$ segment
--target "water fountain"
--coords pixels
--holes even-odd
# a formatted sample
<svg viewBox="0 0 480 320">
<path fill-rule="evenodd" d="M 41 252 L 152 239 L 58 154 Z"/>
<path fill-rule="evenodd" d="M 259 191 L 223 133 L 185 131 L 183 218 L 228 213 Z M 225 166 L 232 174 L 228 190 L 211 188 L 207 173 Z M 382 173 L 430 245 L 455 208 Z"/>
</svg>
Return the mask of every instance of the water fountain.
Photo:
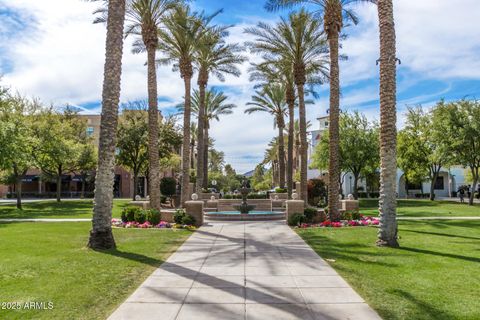
<svg viewBox="0 0 480 320">
<path fill-rule="evenodd" d="M 251 211 L 257 206 L 255 205 L 249 205 L 247 202 L 247 196 L 250 192 L 251 190 L 248 185 L 248 183 L 246 179 L 244 179 L 242 186 L 243 187 L 239 190 L 242 196 L 242 203 L 239 205 L 233 205 L 233 206 L 236 210 L 240 211 L 241 214 L 247 214 Z"/>
</svg>

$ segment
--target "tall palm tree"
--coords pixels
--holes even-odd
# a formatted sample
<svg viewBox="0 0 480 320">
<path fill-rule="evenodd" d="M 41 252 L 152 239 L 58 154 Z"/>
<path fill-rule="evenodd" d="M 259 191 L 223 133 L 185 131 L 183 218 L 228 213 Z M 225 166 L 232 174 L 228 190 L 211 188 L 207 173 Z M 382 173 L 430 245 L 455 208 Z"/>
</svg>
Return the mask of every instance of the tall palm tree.
<svg viewBox="0 0 480 320">
<path fill-rule="evenodd" d="M 208 159 L 209 145 L 211 145 L 209 134 L 210 124 L 212 120 L 219 121 L 221 115 L 228 115 L 233 113 L 233 109 L 238 107 L 234 104 L 225 103 L 228 98 L 223 92 L 212 89 L 207 90 L 205 95 L 204 140 L 205 148 L 203 149 L 204 153 L 204 160 L 205 162 L 203 168 L 207 171 L 204 175 L 206 181 L 208 182 Z M 194 90 L 192 97 L 191 112 L 198 117 L 200 110 L 200 94 L 199 90 Z M 181 104 L 176 107 L 183 114 L 185 110 L 185 105 Z"/>
<path fill-rule="evenodd" d="M 150 203 L 151 207 L 160 210 L 160 174 L 159 153 L 158 130 L 159 126 L 158 111 L 157 79 L 156 72 L 156 52 L 159 39 L 156 31 L 161 27 L 164 16 L 177 5 L 180 1 L 172 0 L 133 0 L 128 2 L 126 9 L 126 36 L 132 35 L 136 37 L 133 46 L 132 53 L 147 53 L 147 69 L 148 107 L 148 134 L 149 178 L 148 176 Z M 102 15 L 95 20 L 95 22 L 105 22 L 107 17 L 107 13 L 104 7 L 96 11 Z"/>
<path fill-rule="evenodd" d="M 190 131 L 191 133 L 190 150 L 191 157 L 190 162 L 190 169 L 195 169 L 195 165 L 197 160 L 195 156 L 195 147 L 198 146 L 198 128 L 196 123 L 195 122 L 191 122 L 191 126 Z M 197 176 L 198 178 L 198 174 L 197 172 Z"/>
<path fill-rule="evenodd" d="M 380 157 L 381 161 L 380 180 L 380 197 L 379 201 L 380 223 L 378 235 L 377 245 L 384 246 L 398 247 L 397 235 L 396 206 L 396 172 L 397 168 L 396 157 L 396 45 L 396 40 L 392 0 L 378 0 L 378 11 L 380 31 Z"/>
<path fill-rule="evenodd" d="M 210 75 L 212 74 L 221 81 L 225 81 L 224 74 L 239 76 L 241 71 L 236 67 L 247 59 L 238 53 L 244 49 L 237 44 L 226 44 L 224 39 L 228 34 L 227 29 L 230 27 L 215 27 L 205 34 L 197 43 L 195 58 L 195 64 L 198 71 L 198 76 L 197 83 L 199 87 L 198 129 L 198 137 L 197 154 L 198 158 L 197 165 L 197 192 L 200 192 L 202 188 L 206 189 L 208 186 L 208 178 L 207 180 L 208 168 L 204 166 L 207 162 L 205 160 L 206 148 L 204 136 L 205 112 L 205 94 Z"/>
<path fill-rule="evenodd" d="M 317 13 L 323 13 L 324 29 L 327 35 L 330 52 L 330 94 L 329 117 L 329 135 L 330 139 L 329 150 L 329 184 L 328 205 L 330 218 L 336 221 L 340 219 L 339 209 L 338 207 L 339 203 L 338 199 L 339 195 L 340 168 L 339 163 L 340 158 L 339 145 L 340 84 L 339 65 L 339 39 L 341 31 L 345 21 L 351 21 L 355 24 L 358 24 L 358 19 L 352 10 L 348 10 L 347 6 L 352 3 L 365 2 L 376 3 L 378 0 L 268 0 L 265 7 L 271 11 L 277 10 L 283 7 L 291 7 L 300 3 L 310 3 L 316 5 L 318 9 Z"/>
<path fill-rule="evenodd" d="M 254 35 L 256 38 L 254 43 L 248 43 L 253 52 L 262 53 L 266 56 L 272 55 L 292 62 L 293 74 L 298 97 L 300 127 L 301 135 L 301 181 L 300 194 L 302 200 L 307 201 L 307 163 L 308 149 L 306 127 L 305 94 L 305 85 L 307 81 L 307 69 L 311 68 L 313 69 L 324 70 L 325 66 L 326 56 L 328 52 L 326 45 L 326 37 L 321 27 L 322 23 L 320 19 L 317 19 L 303 9 L 296 13 L 291 13 L 287 19 L 283 18 L 274 28 L 264 23 L 259 23 L 256 28 L 247 28 L 244 32 Z"/>
<path fill-rule="evenodd" d="M 295 86 L 293 74 L 293 63 L 285 59 L 278 59 L 267 56 L 264 56 L 264 62 L 257 64 L 252 64 L 250 70 L 250 81 L 261 81 L 259 87 L 271 83 L 276 83 L 283 84 L 285 91 L 285 96 L 288 109 L 288 119 L 289 117 L 288 127 L 286 177 L 286 182 L 288 197 L 290 198 L 293 190 L 294 170 L 294 127 L 295 119 L 294 110 L 296 106 L 295 102 L 296 98 L 295 90 Z M 313 94 L 314 97 L 317 97 L 314 86 L 322 84 L 326 81 L 328 70 L 325 66 L 321 69 L 319 64 L 309 64 L 306 71 L 307 75 L 307 84 L 310 86 L 308 92 Z M 313 104 L 312 100 L 308 102 Z"/>
<path fill-rule="evenodd" d="M 161 40 L 158 45 L 159 50 L 163 53 L 164 57 L 156 61 L 161 64 L 169 64 L 174 63 L 174 70 L 179 70 L 185 86 L 184 103 L 183 136 L 182 153 L 182 181 L 181 202 L 183 206 L 188 199 L 189 194 L 190 140 L 191 100 L 191 81 L 193 74 L 193 63 L 195 59 L 195 51 L 197 42 L 208 29 L 205 27 L 213 16 L 208 17 L 204 17 L 194 12 L 192 13 L 189 7 L 185 5 L 177 5 L 166 18 L 162 19 L 164 27 L 158 30 L 159 39 Z"/>
<path fill-rule="evenodd" d="M 98 160 L 98 167 L 96 172 L 94 204 L 93 212 L 92 227 L 88 243 L 89 247 L 95 249 L 109 249 L 115 247 L 115 241 L 112 232 L 111 223 L 113 200 L 113 190 L 115 155 L 116 134 L 118 119 L 118 108 L 120 96 L 120 87 L 122 68 L 123 44 L 123 33 L 125 17 L 125 0 L 108 0 L 108 11 L 106 45 L 102 99 L 102 106 Z"/>
<path fill-rule="evenodd" d="M 279 187 L 284 188 L 285 184 L 285 159 L 284 136 L 285 121 L 284 119 L 287 110 L 285 92 L 285 85 L 273 84 L 263 86 L 262 91 L 256 91 L 254 96 L 252 96 L 252 102 L 248 102 L 247 105 L 252 107 L 246 109 L 245 113 L 250 114 L 256 112 L 267 112 L 275 117 L 274 126 L 278 128 L 278 143 L 279 183 Z"/>
<path fill-rule="evenodd" d="M 159 126 L 158 111 L 157 79 L 156 70 L 156 52 L 158 44 L 158 38 L 157 31 L 160 27 L 162 23 L 162 19 L 168 11 L 174 8 L 178 1 L 174 0 L 134 0 L 127 9 L 126 18 L 128 22 L 126 35 L 135 35 L 141 37 L 134 42 L 133 53 L 139 53 L 145 51 L 147 52 L 147 63 L 148 75 L 147 79 L 148 93 L 148 137 L 149 175 L 148 179 L 149 185 L 150 206 L 160 211 L 160 173 L 158 131 Z"/>
</svg>

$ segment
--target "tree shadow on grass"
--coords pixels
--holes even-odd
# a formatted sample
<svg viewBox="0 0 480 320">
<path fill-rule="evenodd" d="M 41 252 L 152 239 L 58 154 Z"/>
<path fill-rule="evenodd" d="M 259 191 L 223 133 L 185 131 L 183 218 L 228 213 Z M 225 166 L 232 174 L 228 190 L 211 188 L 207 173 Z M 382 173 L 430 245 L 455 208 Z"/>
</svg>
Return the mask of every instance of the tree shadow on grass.
<svg viewBox="0 0 480 320">
<path fill-rule="evenodd" d="M 457 259 L 459 259 L 471 262 L 480 262 L 480 258 L 466 256 L 460 255 L 434 251 L 422 249 L 407 247 L 400 247 L 396 250 L 400 250 L 413 252 L 432 255 L 450 258 Z"/>
<path fill-rule="evenodd" d="M 409 232 L 422 234 L 426 234 L 431 235 L 448 237 L 455 238 L 469 239 L 476 240 L 480 240 L 480 237 L 472 237 L 459 235 L 442 233 L 436 232 L 432 232 L 415 230 L 405 229 L 401 229 L 401 232 Z"/>
<path fill-rule="evenodd" d="M 370 246 L 358 243 L 342 243 L 321 235 L 310 235 L 302 234 L 304 239 L 323 259 L 332 259 L 349 261 L 362 264 L 371 264 L 388 267 L 398 267 L 397 264 L 380 261 L 378 260 L 387 257 L 394 257 L 399 255 L 393 251 L 389 252 L 378 249 L 374 245 Z M 319 244 L 321 244 L 320 250 L 315 247 Z M 376 252 L 369 252 L 373 249 Z M 335 266 L 340 268 L 338 265 Z"/>
<path fill-rule="evenodd" d="M 161 264 L 165 262 L 165 260 L 158 259 L 154 258 L 144 255 L 131 252 L 121 251 L 117 249 L 102 250 L 92 249 L 96 252 L 100 253 L 107 254 L 117 257 L 130 260 L 137 262 L 155 267 L 159 267 Z"/>
<path fill-rule="evenodd" d="M 422 315 L 422 319 L 450 319 L 455 318 L 443 310 L 437 308 L 426 302 L 419 299 L 408 292 L 400 289 L 394 289 L 387 292 L 398 296 L 410 302 L 416 306 L 420 312 L 418 312 Z M 388 310 L 383 310 L 386 311 L 388 314 Z"/>
</svg>

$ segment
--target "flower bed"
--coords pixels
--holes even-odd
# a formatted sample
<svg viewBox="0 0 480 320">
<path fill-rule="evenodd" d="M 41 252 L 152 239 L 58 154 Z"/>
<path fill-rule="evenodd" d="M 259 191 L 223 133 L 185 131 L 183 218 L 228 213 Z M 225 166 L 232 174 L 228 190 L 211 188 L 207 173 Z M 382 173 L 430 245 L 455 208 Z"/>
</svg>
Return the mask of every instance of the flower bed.
<svg viewBox="0 0 480 320">
<path fill-rule="evenodd" d="M 113 218 L 111 221 L 112 223 L 112 227 L 121 228 L 128 228 L 151 229 L 185 229 L 194 230 L 196 226 L 190 225 L 185 225 L 173 223 L 173 224 L 165 221 L 161 221 L 155 225 L 147 221 L 140 223 L 135 221 L 125 222 L 120 219 Z"/>
<path fill-rule="evenodd" d="M 361 215 L 360 219 L 354 220 L 342 220 L 338 222 L 334 222 L 327 220 L 317 224 L 305 223 L 300 224 L 298 227 L 301 228 L 328 227 L 334 228 L 349 227 L 355 227 L 372 226 L 379 225 L 379 219 L 374 217 L 366 216 Z"/>
</svg>

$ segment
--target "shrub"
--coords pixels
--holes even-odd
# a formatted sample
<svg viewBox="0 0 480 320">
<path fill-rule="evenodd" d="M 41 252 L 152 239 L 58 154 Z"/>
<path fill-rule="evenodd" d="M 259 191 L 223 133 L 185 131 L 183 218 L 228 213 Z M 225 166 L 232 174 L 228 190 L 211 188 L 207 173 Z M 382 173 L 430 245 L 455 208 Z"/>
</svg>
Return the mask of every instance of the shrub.
<svg viewBox="0 0 480 320">
<path fill-rule="evenodd" d="M 305 218 L 306 218 L 304 214 L 300 213 L 296 213 L 292 215 L 288 218 L 288 225 L 293 226 L 299 226 L 300 224 L 305 222 Z"/>
<path fill-rule="evenodd" d="M 181 222 L 182 225 L 195 225 L 195 219 L 192 215 L 188 214 L 187 214 L 183 216 Z"/>
<path fill-rule="evenodd" d="M 176 224 L 182 224 L 183 217 L 186 215 L 185 211 L 182 209 L 177 209 L 173 216 L 173 219 Z"/>
<path fill-rule="evenodd" d="M 152 224 L 153 225 L 157 225 L 160 223 L 161 219 L 161 215 L 159 211 L 155 209 L 150 209 L 146 211 L 146 220 Z"/>
<path fill-rule="evenodd" d="M 343 220 L 356 220 L 360 219 L 360 213 L 356 210 L 350 210 L 342 213 L 341 218 Z"/>
<path fill-rule="evenodd" d="M 122 211 L 121 216 L 121 220 L 124 222 L 131 222 L 135 221 L 135 215 L 136 213 L 141 211 L 140 207 L 130 206 L 129 207 L 125 207 Z"/>
<path fill-rule="evenodd" d="M 326 208 L 328 206 L 327 202 L 323 199 L 322 199 L 318 202 L 317 206 L 321 208 Z"/>
<path fill-rule="evenodd" d="M 144 210 L 138 210 L 134 215 L 134 221 L 140 224 L 141 224 L 145 223 L 146 219 L 146 214 Z"/>
<path fill-rule="evenodd" d="M 286 188 L 282 188 L 278 187 L 276 188 L 275 189 L 275 193 L 287 193 L 287 189 Z"/>
<path fill-rule="evenodd" d="M 160 184 L 160 190 L 162 195 L 169 197 L 175 194 L 176 192 L 176 180 L 173 178 L 169 177 L 165 177 L 161 179 Z"/>
<path fill-rule="evenodd" d="M 310 207 L 308 207 L 304 209 L 305 222 L 310 223 L 312 223 L 317 215 L 318 212 L 316 208 Z"/>
</svg>

